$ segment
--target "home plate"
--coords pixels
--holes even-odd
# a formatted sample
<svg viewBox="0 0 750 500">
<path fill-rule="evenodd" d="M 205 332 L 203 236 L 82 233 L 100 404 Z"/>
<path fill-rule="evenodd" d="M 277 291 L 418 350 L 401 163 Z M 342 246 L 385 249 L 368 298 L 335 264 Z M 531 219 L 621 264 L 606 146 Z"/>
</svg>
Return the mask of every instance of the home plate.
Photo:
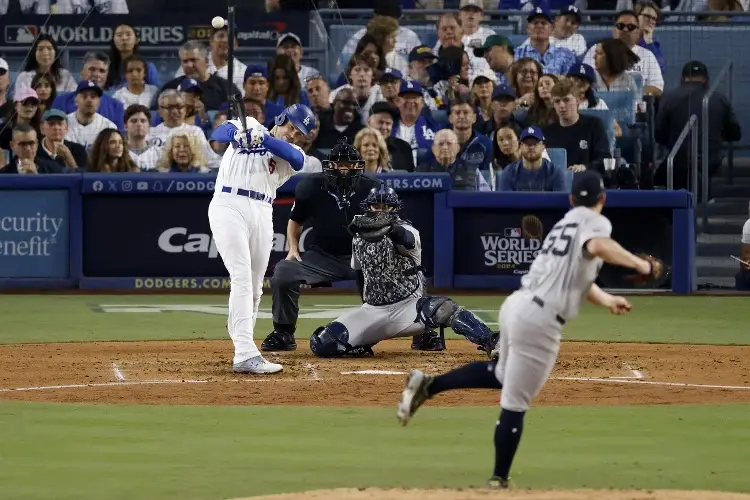
<svg viewBox="0 0 750 500">
<path fill-rule="evenodd" d="M 406 375 L 406 372 L 385 370 L 361 370 L 357 371 L 353 371 L 341 372 L 342 375 L 402 375 Z"/>
</svg>

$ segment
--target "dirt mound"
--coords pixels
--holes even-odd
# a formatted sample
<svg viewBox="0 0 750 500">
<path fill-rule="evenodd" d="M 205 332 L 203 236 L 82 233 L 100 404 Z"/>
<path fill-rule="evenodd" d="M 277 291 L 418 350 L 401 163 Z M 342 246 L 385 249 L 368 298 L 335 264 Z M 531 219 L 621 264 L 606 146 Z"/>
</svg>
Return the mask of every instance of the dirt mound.
<svg viewBox="0 0 750 500">
<path fill-rule="evenodd" d="M 707 491 L 653 490 L 514 490 L 503 491 L 483 489 L 389 489 L 367 488 L 365 489 L 336 489 L 263 496 L 235 500 L 401 500 L 481 500 L 493 498 L 531 500 L 750 500 L 750 495 L 744 494 Z"/>
</svg>

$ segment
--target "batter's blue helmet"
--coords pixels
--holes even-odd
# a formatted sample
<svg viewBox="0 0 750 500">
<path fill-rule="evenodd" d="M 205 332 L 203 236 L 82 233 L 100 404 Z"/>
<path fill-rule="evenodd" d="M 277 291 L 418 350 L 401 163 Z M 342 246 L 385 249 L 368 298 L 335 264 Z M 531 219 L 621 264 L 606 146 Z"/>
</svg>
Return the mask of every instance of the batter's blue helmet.
<svg viewBox="0 0 750 500">
<path fill-rule="evenodd" d="M 275 122 L 277 126 L 283 125 L 288 119 L 304 136 L 309 137 L 310 133 L 316 126 L 316 120 L 313 111 L 305 105 L 301 104 L 295 104 L 286 108 L 281 114 L 276 117 Z"/>
</svg>

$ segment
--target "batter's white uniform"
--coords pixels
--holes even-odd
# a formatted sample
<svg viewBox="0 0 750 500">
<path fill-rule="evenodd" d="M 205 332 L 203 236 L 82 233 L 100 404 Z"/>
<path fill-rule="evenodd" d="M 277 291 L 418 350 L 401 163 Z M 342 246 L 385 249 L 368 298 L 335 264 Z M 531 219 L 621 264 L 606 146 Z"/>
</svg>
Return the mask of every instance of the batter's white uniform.
<svg viewBox="0 0 750 500">
<path fill-rule="evenodd" d="M 229 303 L 228 329 L 235 348 L 234 365 L 261 355 L 253 339 L 254 328 L 261 299 L 263 283 L 272 247 L 273 235 L 272 205 L 277 189 L 296 173 L 287 161 L 273 155 L 261 145 L 248 150 L 241 150 L 230 143 L 222 158 L 216 181 L 214 196 L 209 206 L 208 215 L 210 226 L 217 249 L 230 276 L 231 284 Z M 251 117 L 246 117 L 247 130 L 263 126 Z M 238 120 L 229 121 L 239 129 L 242 123 Z M 301 152 L 299 147 L 292 145 Z"/>
<path fill-rule="evenodd" d="M 604 216 L 586 207 L 577 207 L 570 210 L 552 229 L 544 241 L 542 248 L 530 267 L 529 273 L 522 278 L 522 287 L 506 299 L 499 312 L 499 328 L 501 332 L 498 361 L 495 368 L 495 375 L 502 385 L 501 408 L 518 412 L 526 411 L 547 380 L 555 363 L 559 350 L 564 323 L 578 315 L 582 303 L 596 279 L 603 263 L 602 259 L 590 255 L 584 248 L 586 242 L 594 238 L 610 238 L 612 227 L 610 221 Z"/>
</svg>

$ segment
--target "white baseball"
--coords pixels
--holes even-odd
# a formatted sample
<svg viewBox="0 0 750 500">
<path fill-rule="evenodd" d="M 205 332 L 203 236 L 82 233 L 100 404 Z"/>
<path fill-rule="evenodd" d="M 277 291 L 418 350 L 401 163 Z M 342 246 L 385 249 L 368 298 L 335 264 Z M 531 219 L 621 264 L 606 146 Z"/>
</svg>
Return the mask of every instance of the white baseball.
<svg viewBox="0 0 750 500">
<path fill-rule="evenodd" d="M 213 18 L 211 23 L 214 29 L 220 29 L 224 27 L 225 25 L 225 19 L 220 16 L 216 16 Z"/>
</svg>

